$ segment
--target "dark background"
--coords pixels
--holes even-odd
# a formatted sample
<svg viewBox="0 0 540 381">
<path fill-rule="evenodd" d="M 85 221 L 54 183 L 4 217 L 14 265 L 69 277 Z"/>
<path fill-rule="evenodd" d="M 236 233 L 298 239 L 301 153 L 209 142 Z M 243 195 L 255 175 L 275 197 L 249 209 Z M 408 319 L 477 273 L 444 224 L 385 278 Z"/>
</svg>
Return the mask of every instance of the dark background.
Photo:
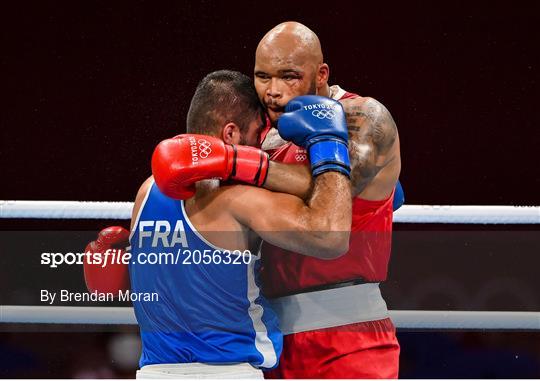
<svg viewBox="0 0 540 381">
<path fill-rule="evenodd" d="M 4 182 L 0 190 L 1 199 L 51 199 L 132 200 L 137 188 L 149 173 L 149 156 L 158 141 L 183 131 L 189 101 L 198 81 L 207 73 L 220 68 L 236 69 L 251 75 L 257 41 L 274 25 L 289 18 L 303 22 L 319 34 L 331 72 L 331 81 L 351 91 L 377 98 L 389 108 L 398 124 L 401 139 L 403 163 L 402 179 L 409 203 L 444 204 L 537 204 L 539 191 L 538 160 L 540 82 L 538 76 L 540 4 L 497 2 L 454 2 L 448 3 L 408 2 L 397 6 L 389 3 L 347 2 L 318 3 L 296 2 L 287 5 L 270 2 L 177 2 L 172 4 L 145 2 L 33 2 L 2 5 L 2 132 L 1 159 Z"/>
<path fill-rule="evenodd" d="M 185 115 L 196 84 L 209 71 L 225 68 L 252 74 L 255 47 L 264 33 L 279 22 L 297 19 L 318 33 L 331 71 L 331 83 L 383 102 L 391 111 L 399 128 L 403 166 L 401 177 L 409 204 L 466 204 L 539 205 L 540 176 L 538 166 L 540 80 L 540 2 L 494 2 L 407 2 L 402 4 L 363 2 L 230 2 L 33 2 L 3 3 L 0 7 L 1 48 L 0 55 L 0 166 L 2 182 L 0 199 L 33 200 L 84 200 L 123 201 L 132 200 L 140 183 L 150 174 L 149 159 L 156 142 L 184 131 Z M 476 236 L 473 231 L 485 227 L 443 227 L 398 225 L 389 280 L 384 289 L 390 308 L 539 310 L 540 302 L 537 275 L 539 243 L 537 226 L 504 226 Z M 540 335 L 536 333 L 451 333 L 399 332 L 402 348 L 402 377 L 540 377 Z M 93 376 L 133 376 L 132 370 L 119 369 L 106 353 L 114 333 L 49 332 L 25 333 L 27 328 L 2 327 L 0 335 L 0 376 L 71 377 L 79 370 L 101 364 L 109 370 Z M 13 255 L 12 245 L 2 245 L 2 304 L 35 304 L 23 284 L 49 281 L 83 288 L 80 268 L 53 273 Z M 98 229 L 116 221 L 28 221 L 2 220 L 2 230 Z M 83 246 L 90 233 L 70 237 Z M 58 351 L 52 351 L 49 343 L 56 342 Z"/>
</svg>

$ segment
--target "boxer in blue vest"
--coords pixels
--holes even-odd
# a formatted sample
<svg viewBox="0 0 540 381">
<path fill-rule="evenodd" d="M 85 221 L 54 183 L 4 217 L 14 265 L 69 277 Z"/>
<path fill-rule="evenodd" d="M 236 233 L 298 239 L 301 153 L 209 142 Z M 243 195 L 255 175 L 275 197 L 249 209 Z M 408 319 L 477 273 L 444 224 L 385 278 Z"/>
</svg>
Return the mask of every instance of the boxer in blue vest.
<svg viewBox="0 0 540 381">
<path fill-rule="evenodd" d="M 273 179 L 273 165 L 266 154 L 256 148 L 240 146 L 255 144 L 266 121 L 251 79 L 237 72 L 219 71 L 210 74 L 201 81 L 192 100 L 187 118 L 187 134 L 163 141 L 157 146 L 152 159 L 152 176 L 140 188 L 134 205 L 130 239 L 132 260 L 129 266 L 132 293 L 137 295 L 158 294 L 157 300 L 134 299 L 133 303 L 140 328 L 143 346 L 138 377 L 196 377 L 262 378 L 261 370 L 276 367 L 281 352 L 282 338 L 276 317 L 259 289 L 258 274 L 261 239 L 295 252 L 325 259 L 336 258 L 348 250 L 351 210 L 350 166 L 347 147 L 347 129 L 343 109 L 339 103 L 328 98 L 315 96 L 300 97 L 289 105 L 283 117 L 280 130 L 286 138 L 310 151 L 313 189 L 306 201 L 295 196 L 237 183 L 241 182 L 260 186 Z M 319 107 L 333 110 L 333 118 L 317 119 L 309 109 Z"/>
</svg>

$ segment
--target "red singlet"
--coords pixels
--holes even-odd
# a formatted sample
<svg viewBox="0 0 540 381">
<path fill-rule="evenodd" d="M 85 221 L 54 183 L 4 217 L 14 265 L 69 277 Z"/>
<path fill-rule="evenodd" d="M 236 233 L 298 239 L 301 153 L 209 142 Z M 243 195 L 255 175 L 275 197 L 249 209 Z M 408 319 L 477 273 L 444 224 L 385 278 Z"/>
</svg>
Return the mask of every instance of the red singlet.
<svg viewBox="0 0 540 381">
<path fill-rule="evenodd" d="M 350 247 L 349 252 L 337 259 L 328 261 L 293 253 L 266 243 L 263 246 L 262 284 L 265 295 L 271 298 L 307 292 L 346 282 L 378 282 L 386 280 L 391 247 L 393 209 L 393 194 L 388 199 L 377 201 L 364 200 L 356 196 L 353 201 L 353 209 Z M 393 324 L 389 319 L 378 320 L 351 324 L 342 326 L 292 334 L 284 337 L 284 348 L 278 369 L 266 373 L 266 378 L 398 378 L 399 347 Z M 272 160 L 285 163 L 309 164 L 306 151 L 289 142 L 273 149 L 266 149 Z M 357 97 L 358 95 L 346 92 L 337 87 L 337 92 L 334 98 L 340 100 Z M 267 127 L 262 136 L 264 150 L 264 140 L 271 128 Z"/>
</svg>

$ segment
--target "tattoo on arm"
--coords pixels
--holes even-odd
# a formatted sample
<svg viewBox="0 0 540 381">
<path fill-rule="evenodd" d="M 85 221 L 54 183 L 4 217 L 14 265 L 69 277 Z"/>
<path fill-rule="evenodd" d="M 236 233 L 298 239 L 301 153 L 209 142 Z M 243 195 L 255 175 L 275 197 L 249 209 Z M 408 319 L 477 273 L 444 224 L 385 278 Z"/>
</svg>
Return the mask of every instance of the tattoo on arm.
<svg viewBox="0 0 540 381">
<path fill-rule="evenodd" d="M 397 127 L 392 117 L 387 109 L 379 102 L 374 99 L 368 99 L 363 104 L 359 105 L 352 104 L 345 108 L 349 133 L 349 146 L 352 170 L 352 183 L 357 192 L 361 192 L 365 187 L 377 174 L 386 164 L 385 156 L 394 143 L 397 137 Z"/>
<path fill-rule="evenodd" d="M 358 131 L 364 140 L 372 142 L 376 150 L 383 153 L 392 146 L 397 136 L 397 129 L 394 121 L 388 110 L 380 103 L 373 99 L 369 99 L 364 104 L 352 106 L 346 110 L 347 121 L 350 132 L 354 133 Z"/>
</svg>

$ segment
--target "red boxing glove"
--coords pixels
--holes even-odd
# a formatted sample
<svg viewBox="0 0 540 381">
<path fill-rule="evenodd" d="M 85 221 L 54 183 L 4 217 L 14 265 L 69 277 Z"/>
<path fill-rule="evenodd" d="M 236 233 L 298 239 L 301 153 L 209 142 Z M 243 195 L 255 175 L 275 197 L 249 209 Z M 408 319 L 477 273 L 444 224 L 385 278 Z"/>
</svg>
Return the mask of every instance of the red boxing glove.
<svg viewBox="0 0 540 381">
<path fill-rule="evenodd" d="M 85 257 L 84 264 L 84 275 L 87 288 L 90 292 L 111 293 L 117 295 L 120 290 L 124 291 L 129 289 L 129 278 L 128 265 L 123 263 L 118 260 L 125 251 L 125 249 L 129 244 L 129 231 L 122 227 L 118 226 L 111 226 L 100 231 L 96 240 L 91 242 L 86 246 L 85 253 L 92 252 L 92 258 Z M 94 253 L 101 253 L 102 261 L 106 261 L 104 267 L 103 263 L 96 264 L 97 258 Z M 106 253 L 108 249 L 117 249 L 114 255 L 114 263 L 112 263 L 113 252 Z"/>
<path fill-rule="evenodd" d="M 158 144 L 152 156 L 152 171 L 156 184 L 162 193 L 174 199 L 186 199 L 192 197 L 195 192 L 195 182 L 202 180 L 216 178 L 224 180 L 231 179 L 258 186 L 262 186 L 266 179 L 269 163 L 268 154 L 257 148 L 246 146 L 228 145 L 218 138 L 202 135 L 184 134 L 165 140 Z"/>
</svg>

